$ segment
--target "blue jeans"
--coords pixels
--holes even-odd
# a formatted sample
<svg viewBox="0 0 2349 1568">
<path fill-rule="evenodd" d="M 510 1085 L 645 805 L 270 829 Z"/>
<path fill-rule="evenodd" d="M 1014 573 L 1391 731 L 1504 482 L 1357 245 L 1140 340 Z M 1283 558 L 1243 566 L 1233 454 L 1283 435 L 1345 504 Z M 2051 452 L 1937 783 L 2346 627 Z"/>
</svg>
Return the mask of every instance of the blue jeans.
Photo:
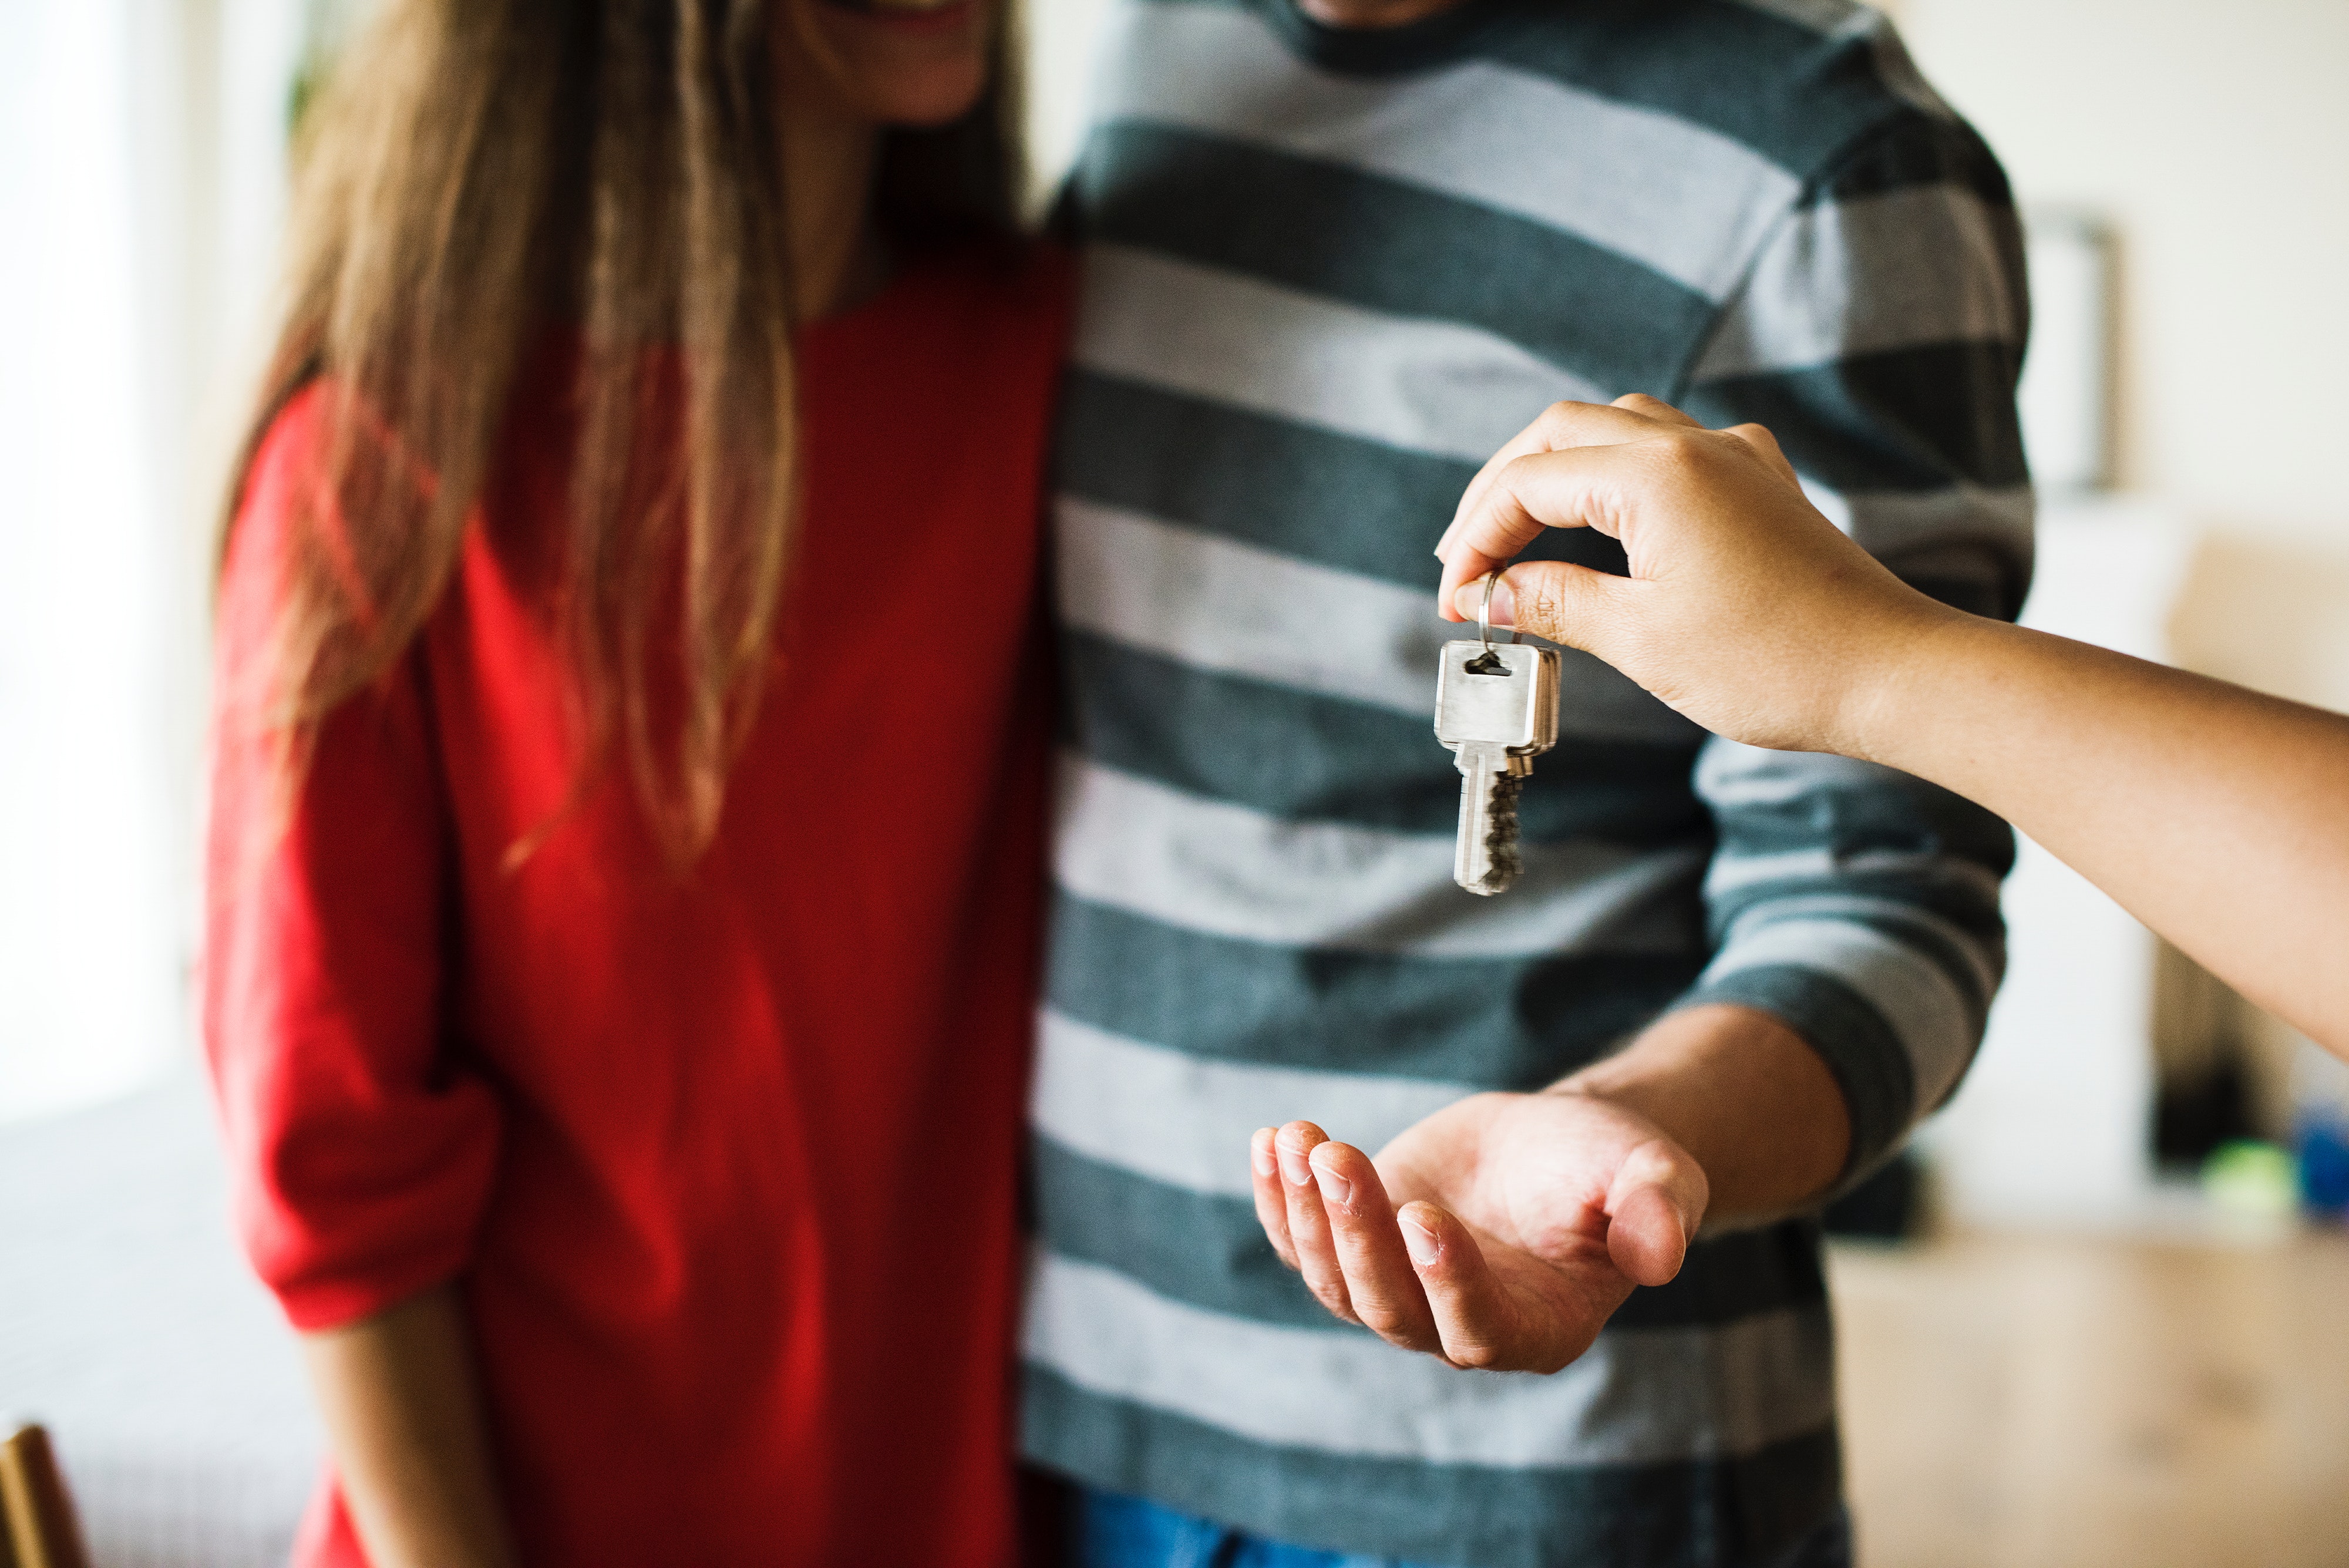
<svg viewBox="0 0 2349 1568">
<path fill-rule="evenodd" d="M 1133 1497 L 1080 1489 L 1074 1507 L 1071 1568 L 1433 1568 L 1393 1558 L 1339 1552 L 1279 1543 Z M 1840 1511 L 1785 1552 L 1754 1568 L 1852 1568 L 1852 1549 L 1848 1515 Z"/>
</svg>

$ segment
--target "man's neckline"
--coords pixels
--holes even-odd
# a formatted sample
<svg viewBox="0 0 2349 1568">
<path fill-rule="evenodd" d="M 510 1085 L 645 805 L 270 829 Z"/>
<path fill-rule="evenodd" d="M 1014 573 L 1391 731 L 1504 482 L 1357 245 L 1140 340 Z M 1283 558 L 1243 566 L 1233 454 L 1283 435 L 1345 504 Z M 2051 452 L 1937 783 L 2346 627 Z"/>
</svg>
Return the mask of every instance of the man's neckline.
<svg viewBox="0 0 2349 1568">
<path fill-rule="evenodd" d="M 1344 27 L 1322 23 L 1306 13 L 1297 0 L 1248 0 L 1249 6 L 1268 22 L 1291 51 L 1318 67 L 1346 74 L 1392 75 L 1433 68 L 1462 57 L 1489 29 L 1522 13 L 1529 0 L 1465 0 L 1422 19 L 1392 27 Z"/>
</svg>

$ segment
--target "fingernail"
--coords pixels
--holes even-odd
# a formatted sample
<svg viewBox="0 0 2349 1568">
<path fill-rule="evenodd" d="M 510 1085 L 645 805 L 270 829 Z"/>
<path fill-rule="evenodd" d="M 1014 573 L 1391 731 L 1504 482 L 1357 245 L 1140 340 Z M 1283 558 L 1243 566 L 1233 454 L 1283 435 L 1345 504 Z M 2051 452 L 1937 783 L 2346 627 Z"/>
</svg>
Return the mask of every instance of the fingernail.
<svg viewBox="0 0 2349 1568">
<path fill-rule="evenodd" d="M 1490 625 L 1500 628 L 1511 628 L 1515 625 L 1513 591 L 1504 576 L 1494 584 L 1487 618 Z M 1484 607 L 1484 582 L 1481 577 L 1464 585 L 1455 591 L 1454 605 L 1456 611 L 1466 620 L 1474 621 Z"/>
<path fill-rule="evenodd" d="M 1315 1172 L 1323 1198 L 1329 1202 L 1342 1207 L 1350 1206 L 1350 1182 L 1327 1168 L 1314 1167 Z"/>
<path fill-rule="evenodd" d="M 1277 1164 L 1273 1149 L 1272 1134 L 1268 1130 L 1259 1132 L 1251 1141 L 1251 1153 L 1253 1167 L 1258 1176 L 1269 1178 L 1276 1173 Z"/>
<path fill-rule="evenodd" d="M 1434 1262 L 1440 1256 L 1441 1245 L 1438 1238 L 1433 1231 L 1413 1220 L 1405 1219 L 1401 1224 L 1408 1253 L 1414 1263 L 1423 1265 Z"/>
<path fill-rule="evenodd" d="M 1301 1189 L 1313 1180 L 1308 1158 L 1284 1146 L 1277 1146 L 1280 1170 L 1284 1178 L 1291 1185 Z"/>
</svg>

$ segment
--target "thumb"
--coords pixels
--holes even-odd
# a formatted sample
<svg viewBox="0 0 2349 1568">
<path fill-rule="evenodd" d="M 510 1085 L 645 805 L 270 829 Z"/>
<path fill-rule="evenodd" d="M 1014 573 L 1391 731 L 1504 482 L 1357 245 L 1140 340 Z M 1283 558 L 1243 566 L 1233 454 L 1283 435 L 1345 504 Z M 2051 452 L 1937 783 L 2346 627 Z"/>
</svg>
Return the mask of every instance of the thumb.
<svg viewBox="0 0 2349 1568">
<path fill-rule="evenodd" d="M 1628 580 L 1566 562 L 1529 562 L 1509 566 L 1494 585 L 1489 623 L 1600 655 L 1623 611 L 1623 595 L 1634 587 Z M 1462 585 L 1454 595 L 1454 607 L 1465 621 L 1475 621 L 1485 588 L 1481 578 Z"/>
<path fill-rule="evenodd" d="M 1693 1158 L 1668 1139 L 1655 1138 L 1633 1150 L 1619 1169 L 1607 1199 L 1609 1254 L 1619 1270 L 1639 1285 L 1664 1284 L 1676 1276 L 1702 1220 L 1709 1197 L 1709 1183 Z"/>
</svg>

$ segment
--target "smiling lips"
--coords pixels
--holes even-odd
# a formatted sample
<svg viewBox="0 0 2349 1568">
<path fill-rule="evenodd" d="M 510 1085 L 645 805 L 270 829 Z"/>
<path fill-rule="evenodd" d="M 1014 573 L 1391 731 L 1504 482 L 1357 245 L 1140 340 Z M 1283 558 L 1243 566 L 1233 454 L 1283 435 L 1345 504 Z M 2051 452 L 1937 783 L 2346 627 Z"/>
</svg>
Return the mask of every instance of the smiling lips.
<svg viewBox="0 0 2349 1568">
<path fill-rule="evenodd" d="M 869 17 L 892 22 L 928 23 L 956 18 L 977 6 L 978 0 L 826 0 L 829 5 Z"/>
</svg>

